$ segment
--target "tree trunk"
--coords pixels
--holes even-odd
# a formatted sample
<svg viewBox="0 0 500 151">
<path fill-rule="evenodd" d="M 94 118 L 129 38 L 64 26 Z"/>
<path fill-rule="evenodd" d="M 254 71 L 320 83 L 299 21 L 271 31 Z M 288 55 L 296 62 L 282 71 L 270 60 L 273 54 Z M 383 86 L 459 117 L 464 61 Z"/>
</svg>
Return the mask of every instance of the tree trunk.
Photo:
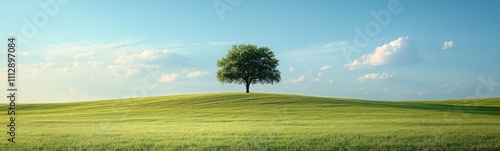
<svg viewBox="0 0 500 151">
<path fill-rule="evenodd" d="M 246 78 L 245 81 L 246 86 L 245 84 L 246 88 L 246 93 L 250 93 L 249 90 L 250 85 L 252 80 L 250 78 Z"/>
</svg>

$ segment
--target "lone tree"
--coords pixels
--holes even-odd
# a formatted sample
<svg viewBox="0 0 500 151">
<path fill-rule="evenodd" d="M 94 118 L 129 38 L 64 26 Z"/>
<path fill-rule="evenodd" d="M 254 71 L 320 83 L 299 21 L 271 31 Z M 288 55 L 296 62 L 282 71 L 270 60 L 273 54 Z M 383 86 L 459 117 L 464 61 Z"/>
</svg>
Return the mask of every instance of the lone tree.
<svg viewBox="0 0 500 151">
<path fill-rule="evenodd" d="M 249 93 L 249 88 L 251 84 L 261 83 L 262 84 L 272 84 L 280 82 L 281 79 L 280 72 L 277 68 L 279 64 L 279 60 L 275 58 L 274 54 L 269 48 L 265 47 L 259 47 L 258 49 L 256 45 L 246 44 L 242 44 L 240 45 L 233 45 L 231 49 L 228 52 L 226 56 L 217 61 L 217 67 L 220 68 L 217 72 L 217 78 L 222 84 L 227 83 L 232 84 L 230 83 L 243 84 L 246 86 L 246 93 Z"/>
</svg>

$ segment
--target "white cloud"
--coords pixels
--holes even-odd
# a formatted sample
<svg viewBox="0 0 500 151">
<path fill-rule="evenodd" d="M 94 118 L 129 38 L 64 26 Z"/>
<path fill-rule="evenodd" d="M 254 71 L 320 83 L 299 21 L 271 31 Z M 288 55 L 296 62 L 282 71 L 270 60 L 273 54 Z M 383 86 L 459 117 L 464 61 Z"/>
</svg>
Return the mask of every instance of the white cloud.
<svg viewBox="0 0 500 151">
<path fill-rule="evenodd" d="M 208 70 L 207 72 L 195 71 L 193 72 L 187 73 L 186 76 L 188 78 L 192 78 L 201 76 L 209 74 Z"/>
<path fill-rule="evenodd" d="M 294 69 L 295 68 L 291 67 L 290 66 L 289 71 L 294 71 Z"/>
<path fill-rule="evenodd" d="M 350 44 L 346 41 L 337 41 L 333 42 L 317 44 L 316 44 L 302 48 L 298 48 L 293 50 L 286 51 L 282 54 L 288 58 L 295 60 L 302 60 L 306 59 L 311 60 L 316 60 L 320 57 L 324 57 L 336 55 L 342 55 L 343 51 L 342 47 L 343 48 L 346 47 Z"/>
<path fill-rule="evenodd" d="M 317 76 L 318 77 L 312 80 L 315 82 L 319 81 L 321 76 L 322 76 L 322 73 L 318 73 Z"/>
<path fill-rule="evenodd" d="M 394 74 L 389 74 L 384 72 L 382 73 L 373 73 L 367 74 L 356 79 L 361 82 L 367 80 L 379 79 L 381 80 L 390 78 L 394 76 Z"/>
<path fill-rule="evenodd" d="M 213 42 L 209 42 L 208 45 L 211 46 L 219 46 L 217 47 L 227 46 L 233 44 L 230 42 L 223 42 L 219 41 L 215 41 Z"/>
<path fill-rule="evenodd" d="M 461 85 L 461 82 L 457 82 L 453 83 L 446 83 L 442 85 L 443 88 L 452 87 L 458 86 Z"/>
<path fill-rule="evenodd" d="M 161 81 L 174 83 L 185 78 L 186 73 L 180 73 L 180 69 L 193 68 L 197 65 L 187 65 L 188 62 L 195 61 L 196 57 L 184 57 L 191 49 L 187 49 L 191 45 L 175 46 L 167 46 L 168 44 L 151 45 L 139 43 L 136 41 L 124 41 L 112 42 L 89 41 L 85 42 L 76 42 L 56 43 L 34 48 L 37 51 L 19 51 L 17 55 L 29 55 L 24 59 L 28 62 L 18 64 L 20 75 L 24 75 L 28 78 L 22 83 L 34 83 L 26 88 L 27 96 L 27 101 L 34 102 L 47 100 L 68 101 L 76 101 L 82 99 L 79 97 L 73 97 L 84 92 L 89 94 L 108 89 L 114 86 L 117 88 L 115 92 L 111 92 L 105 97 L 120 97 L 121 93 L 126 91 L 138 84 L 146 82 L 150 84 Z M 51 94 L 53 90 L 61 89 L 66 92 L 62 98 L 46 96 L 46 94 Z M 85 95 L 85 100 L 96 99 L 104 95 Z M 205 70 L 201 70 L 202 74 L 206 74 Z M 69 83 L 74 86 L 68 87 Z M 161 75 L 168 73 L 168 75 Z"/>
<path fill-rule="evenodd" d="M 92 68 L 100 68 L 103 64 L 104 66 L 104 62 L 100 61 L 88 61 L 87 63 L 87 67 L 88 66 Z"/>
<path fill-rule="evenodd" d="M 71 70 L 72 69 L 68 67 L 64 67 L 61 71 L 63 73 L 69 73 Z"/>
<path fill-rule="evenodd" d="M 30 52 L 26 51 L 22 51 L 18 53 L 22 56 L 25 56 L 30 55 Z"/>
<path fill-rule="evenodd" d="M 39 63 L 29 64 L 19 64 L 19 71 L 21 75 L 30 75 L 28 76 L 36 77 L 42 74 L 51 72 L 47 70 L 49 70 L 54 69 L 58 64 L 51 62 L 37 62 Z"/>
<path fill-rule="evenodd" d="M 163 50 L 157 52 L 159 52 L 165 54 L 172 53 L 172 51 L 167 49 L 163 49 Z"/>
<path fill-rule="evenodd" d="M 349 63 L 344 65 L 345 68 L 352 70 L 362 67 L 375 66 L 386 64 L 392 61 L 396 63 L 397 62 L 402 63 L 400 64 L 408 63 L 408 61 L 414 61 L 419 59 L 419 54 L 417 50 L 410 49 L 409 44 L 409 37 L 399 37 L 399 38 L 387 44 L 377 47 L 373 53 L 366 54 L 359 58 Z"/>
<path fill-rule="evenodd" d="M 174 81 L 178 76 L 178 74 L 165 74 L 161 75 L 159 82 L 164 83 L 168 83 Z"/>
<path fill-rule="evenodd" d="M 367 94 L 369 92 L 364 88 L 350 88 L 345 90 L 348 92 L 355 93 L 357 93 Z"/>
<path fill-rule="evenodd" d="M 348 45 L 349 44 L 345 41 L 337 41 L 335 42 L 330 42 L 323 45 L 321 46 L 324 48 L 336 48 Z"/>
<path fill-rule="evenodd" d="M 126 70 L 126 75 L 130 75 L 138 73 L 138 70 L 136 69 L 132 69 L 130 68 Z"/>
<path fill-rule="evenodd" d="M 305 77 L 306 76 L 301 75 L 303 76 L 298 77 L 300 78 L 288 80 L 291 81 L 289 82 L 296 83 L 304 81 Z"/>
<path fill-rule="evenodd" d="M 48 55 L 59 56 L 73 56 L 76 54 L 83 53 L 91 51 L 99 52 L 108 51 L 113 49 L 117 49 L 119 47 L 135 49 L 137 48 L 134 48 L 128 47 L 132 44 L 143 41 L 142 39 L 128 39 L 130 40 L 126 40 L 111 42 L 90 41 L 86 41 L 77 43 L 68 43 L 56 44 L 52 44 L 45 46 L 46 52 Z"/>
<path fill-rule="evenodd" d="M 138 69 L 133 67 L 129 65 L 124 66 L 122 65 L 108 65 L 106 68 L 106 72 L 116 76 L 127 76 L 137 74 L 139 70 Z"/>
<path fill-rule="evenodd" d="M 443 45 L 441 47 L 442 50 L 446 50 L 451 48 L 455 46 L 455 43 L 452 41 L 445 41 Z"/>
<path fill-rule="evenodd" d="M 461 84 L 461 82 L 457 82 L 455 83 L 447 83 L 442 85 L 442 86 L 445 90 L 445 92 L 450 93 L 454 92 L 455 91 L 462 86 L 460 86 Z"/>
<path fill-rule="evenodd" d="M 153 60 L 158 56 L 155 55 L 155 51 L 151 50 L 144 50 L 144 51 L 139 54 L 138 53 L 138 58 L 144 59 Z"/>
<path fill-rule="evenodd" d="M 137 44 L 136 43 L 142 40 L 125 40 L 123 41 L 108 42 L 94 41 L 90 41 L 66 43 L 54 44 L 43 46 L 41 52 L 45 53 L 45 61 L 42 62 L 50 62 L 57 61 L 59 65 L 56 70 L 60 73 L 73 73 L 80 72 L 77 74 L 109 74 L 120 77 L 125 77 L 134 74 L 147 74 L 146 70 L 149 70 L 153 68 L 160 68 L 164 69 L 165 66 L 169 66 L 178 62 L 182 56 L 177 53 L 166 48 L 156 49 L 158 47 L 163 47 L 161 46 L 152 46 Z M 80 65 L 74 66 L 75 62 Z M 71 59 L 74 61 L 65 61 Z"/>
<path fill-rule="evenodd" d="M 329 80 L 328 83 L 333 83 L 334 81 L 333 80 Z"/>
<path fill-rule="evenodd" d="M 77 88 L 70 88 L 69 91 L 71 93 L 73 93 L 77 91 Z"/>
<path fill-rule="evenodd" d="M 420 96 L 424 95 L 428 92 L 424 91 L 421 91 L 416 93 L 414 92 L 398 92 L 393 95 L 395 96 L 416 96 L 414 95 Z"/>
<path fill-rule="evenodd" d="M 73 62 L 72 66 L 73 64 L 73 67 L 78 67 L 79 63 L 77 62 Z"/>
<path fill-rule="evenodd" d="M 121 55 L 120 57 L 119 55 L 115 61 L 115 63 L 128 63 L 134 60 L 135 56 L 133 55 Z"/>
<path fill-rule="evenodd" d="M 74 56 L 74 60 L 78 60 L 78 59 L 86 57 L 90 59 L 92 59 L 94 57 L 94 53 L 96 52 L 92 51 L 88 53 L 83 52 L 85 53 L 79 53 Z"/>
<path fill-rule="evenodd" d="M 45 54 L 45 62 L 51 62 L 57 60 L 60 64 L 56 70 L 60 73 L 70 74 L 101 74 L 101 76 L 107 76 L 103 74 L 108 74 L 117 77 L 126 77 L 137 74 L 148 74 L 148 70 L 162 68 L 163 70 L 167 66 L 172 66 L 182 60 L 182 56 L 176 51 L 172 51 L 166 48 L 156 49 L 158 47 L 168 47 L 166 46 L 152 46 L 137 44 L 143 40 L 125 40 L 123 41 L 108 42 L 94 41 L 90 41 L 56 44 L 45 45 L 42 50 Z M 68 59 L 69 57 L 74 61 L 71 62 L 63 61 Z"/>
<path fill-rule="evenodd" d="M 327 65 L 324 66 L 319 69 L 323 71 L 326 70 L 327 70 L 331 68 L 331 66 Z"/>
<path fill-rule="evenodd" d="M 152 50 L 145 50 L 140 53 L 130 54 L 125 54 L 119 55 L 115 61 L 117 63 L 127 63 L 139 60 L 153 60 L 156 58 L 157 58 L 156 52 Z"/>
</svg>

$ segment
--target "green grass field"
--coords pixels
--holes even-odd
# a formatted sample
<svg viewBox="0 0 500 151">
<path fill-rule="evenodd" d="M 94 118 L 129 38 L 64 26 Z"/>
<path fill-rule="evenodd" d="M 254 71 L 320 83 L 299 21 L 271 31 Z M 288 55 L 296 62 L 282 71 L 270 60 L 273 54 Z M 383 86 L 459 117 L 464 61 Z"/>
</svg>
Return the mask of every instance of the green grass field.
<svg viewBox="0 0 500 151">
<path fill-rule="evenodd" d="M 0 150 L 340 150 L 491 150 L 500 150 L 500 98 L 473 100 L 386 102 L 276 94 L 250 93 L 221 93 L 217 94 L 205 94 L 170 96 L 74 103 L 50 104 L 19 104 L 16 117 L 16 144 L 9 143 L 6 124 L 9 118 L 6 113 L 0 115 L 0 120 L 4 125 Z M 7 110 L 7 104 L 1 104 L 0 108 Z"/>
</svg>

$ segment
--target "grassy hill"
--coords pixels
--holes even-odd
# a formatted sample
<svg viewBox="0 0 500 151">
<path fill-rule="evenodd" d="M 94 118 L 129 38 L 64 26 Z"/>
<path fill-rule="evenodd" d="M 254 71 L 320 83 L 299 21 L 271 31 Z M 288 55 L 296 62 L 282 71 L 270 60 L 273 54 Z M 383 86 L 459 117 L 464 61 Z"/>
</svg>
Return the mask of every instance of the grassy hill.
<svg viewBox="0 0 500 151">
<path fill-rule="evenodd" d="M 390 102 L 349 99 L 314 97 L 295 95 L 251 93 L 220 93 L 155 97 L 115 100 L 75 103 L 47 104 L 19 104 L 16 117 L 17 133 L 16 144 L 7 143 L 7 134 L 2 135 L 5 141 L 0 141 L 0 150 L 101 150 L 329 150 L 333 149 L 376 150 L 423 150 L 428 149 L 471 150 L 500 150 L 500 98 L 473 100 L 429 101 L 415 102 Z M 0 118 L 4 124 L 9 120 L 7 114 L 1 114 Z M 3 103 L 0 107 L 6 110 L 7 105 Z M 4 126 L 4 132 L 9 129 Z"/>
</svg>

